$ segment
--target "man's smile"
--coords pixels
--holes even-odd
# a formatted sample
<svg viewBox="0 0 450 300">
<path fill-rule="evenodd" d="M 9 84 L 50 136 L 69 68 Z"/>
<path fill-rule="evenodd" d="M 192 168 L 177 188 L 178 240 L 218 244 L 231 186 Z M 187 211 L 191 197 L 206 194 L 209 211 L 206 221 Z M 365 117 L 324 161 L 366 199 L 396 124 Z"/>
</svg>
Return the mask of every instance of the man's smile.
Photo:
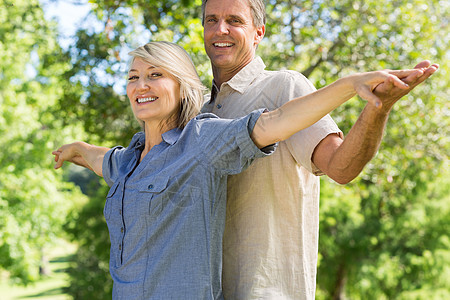
<svg viewBox="0 0 450 300">
<path fill-rule="evenodd" d="M 233 43 L 225 42 L 215 42 L 217 43 L 213 43 L 213 46 L 217 48 L 225 48 L 230 47 L 234 45 Z"/>
</svg>

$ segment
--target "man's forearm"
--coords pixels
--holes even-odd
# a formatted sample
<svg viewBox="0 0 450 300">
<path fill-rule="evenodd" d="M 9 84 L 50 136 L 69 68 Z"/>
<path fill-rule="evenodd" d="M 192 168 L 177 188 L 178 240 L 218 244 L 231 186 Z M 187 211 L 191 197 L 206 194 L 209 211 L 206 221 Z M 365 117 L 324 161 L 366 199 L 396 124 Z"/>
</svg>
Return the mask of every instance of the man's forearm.
<svg viewBox="0 0 450 300">
<path fill-rule="evenodd" d="M 384 131 L 390 111 L 380 110 L 374 107 L 370 104 L 367 104 L 360 116 L 346 137 L 335 151 L 327 167 L 326 174 L 331 178 L 339 183 L 344 184 L 349 182 L 358 176 L 368 162 L 374 157 L 380 146 Z"/>
<path fill-rule="evenodd" d="M 408 89 L 402 89 L 395 87 L 393 81 L 389 80 L 377 86 L 373 93 L 381 99 L 383 105 L 380 111 L 372 105 L 368 103 L 365 108 L 346 138 L 343 140 L 336 135 L 331 135 L 322 140 L 316 148 L 312 158 L 315 165 L 331 178 L 339 183 L 344 184 L 349 182 L 359 175 L 363 168 L 378 151 L 390 111 L 395 103 L 403 96 L 410 92 L 412 89 L 427 79 L 437 70 L 439 66 L 428 61 L 422 61 L 414 67 L 418 72 L 409 74 L 409 75 L 400 79 L 409 85 Z"/>
</svg>

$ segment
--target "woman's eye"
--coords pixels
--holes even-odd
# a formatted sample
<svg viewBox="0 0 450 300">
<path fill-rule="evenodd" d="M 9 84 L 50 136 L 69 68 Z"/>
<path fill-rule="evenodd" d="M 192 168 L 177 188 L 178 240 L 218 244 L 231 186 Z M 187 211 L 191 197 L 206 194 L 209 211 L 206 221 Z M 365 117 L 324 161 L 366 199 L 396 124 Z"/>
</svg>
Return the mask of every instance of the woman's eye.
<svg viewBox="0 0 450 300">
<path fill-rule="evenodd" d="M 152 72 L 151 77 L 153 77 L 153 78 L 162 76 L 162 74 L 160 73 L 153 73 Z"/>
<path fill-rule="evenodd" d="M 133 80 L 138 79 L 138 76 L 134 75 L 133 76 L 129 76 L 128 80 L 130 81 Z"/>
</svg>

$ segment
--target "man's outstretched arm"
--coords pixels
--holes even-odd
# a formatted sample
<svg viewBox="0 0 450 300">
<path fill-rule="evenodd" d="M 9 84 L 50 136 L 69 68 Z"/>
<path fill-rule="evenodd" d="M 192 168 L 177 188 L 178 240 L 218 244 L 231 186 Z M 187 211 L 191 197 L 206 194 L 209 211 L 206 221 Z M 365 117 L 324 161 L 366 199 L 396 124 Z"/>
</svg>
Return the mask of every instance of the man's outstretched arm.
<svg viewBox="0 0 450 300">
<path fill-rule="evenodd" d="M 380 110 L 372 104 L 368 103 L 345 139 L 343 140 L 336 134 L 332 134 L 323 139 L 317 146 L 313 154 L 312 159 L 315 165 L 332 179 L 341 184 L 345 184 L 351 181 L 358 176 L 366 164 L 371 160 L 378 150 L 380 145 L 384 130 L 391 110 L 394 104 L 402 97 L 408 93 L 415 87 L 427 79 L 437 70 L 439 66 L 435 64 L 431 65 L 430 61 L 423 61 L 415 67 L 419 72 L 401 79 L 410 86 L 408 89 L 401 89 L 394 86 L 392 82 L 386 82 L 377 86 L 374 92 L 380 99 L 383 105 Z"/>
</svg>

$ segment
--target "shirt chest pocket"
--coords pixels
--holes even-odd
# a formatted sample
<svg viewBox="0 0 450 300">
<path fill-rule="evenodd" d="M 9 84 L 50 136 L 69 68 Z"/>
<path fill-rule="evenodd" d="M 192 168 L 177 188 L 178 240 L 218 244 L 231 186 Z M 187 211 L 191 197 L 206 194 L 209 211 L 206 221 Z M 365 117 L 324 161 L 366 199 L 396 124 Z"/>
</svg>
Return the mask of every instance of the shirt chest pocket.
<svg viewBox="0 0 450 300">
<path fill-rule="evenodd" d="M 152 180 L 148 181 L 139 188 L 139 196 L 145 199 L 150 201 L 149 210 L 149 214 L 159 214 L 163 210 L 164 206 L 164 202 L 160 200 L 163 198 L 160 196 L 164 195 L 168 185 L 169 177 L 156 177 Z"/>
<path fill-rule="evenodd" d="M 159 178 L 152 181 L 139 190 L 142 195 L 148 194 L 151 198 L 150 203 L 150 214 L 160 214 L 164 209 L 169 207 L 181 209 L 192 207 L 195 202 L 201 197 L 201 190 L 199 187 L 191 185 L 187 183 L 182 183 L 180 179 L 172 178 L 171 184 L 168 177 L 164 178 Z"/>
</svg>

